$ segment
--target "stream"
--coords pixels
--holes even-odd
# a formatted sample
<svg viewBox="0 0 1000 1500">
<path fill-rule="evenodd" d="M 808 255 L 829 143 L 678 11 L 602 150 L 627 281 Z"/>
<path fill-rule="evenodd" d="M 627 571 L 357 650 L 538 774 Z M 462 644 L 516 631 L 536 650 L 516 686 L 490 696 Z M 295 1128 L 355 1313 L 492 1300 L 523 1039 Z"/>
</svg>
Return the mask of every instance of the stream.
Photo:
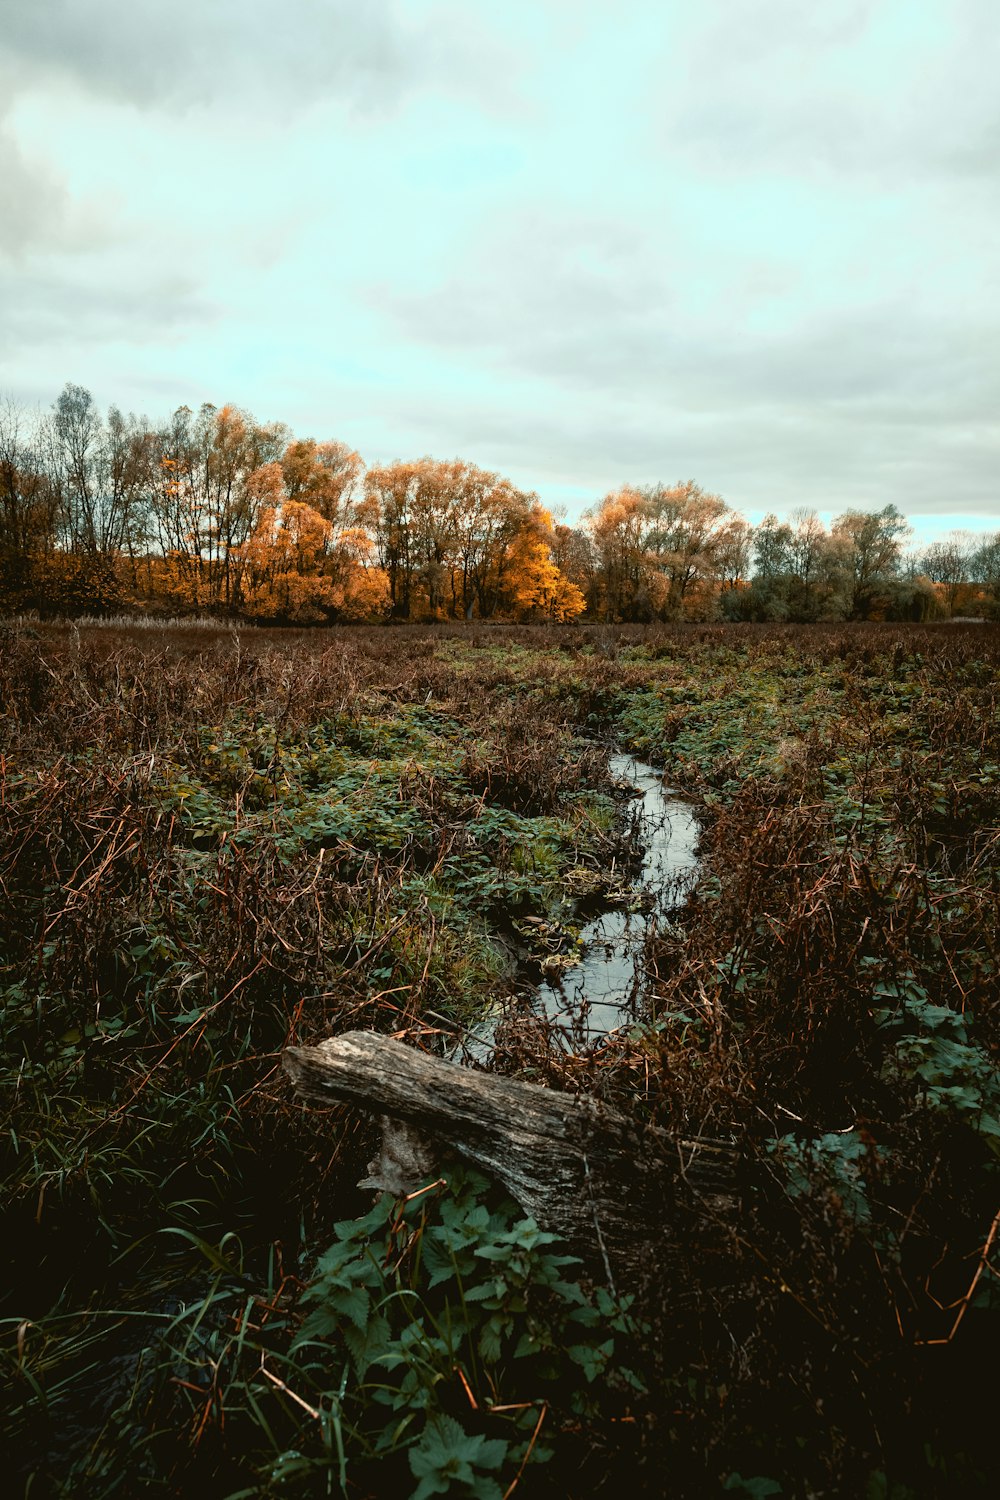
<svg viewBox="0 0 1000 1500">
<path fill-rule="evenodd" d="M 568 1029 L 582 1029 L 586 1041 L 601 1037 L 630 1019 L 644 988 L 644 951 L 647 938 L 658 917 L 679 905 L 694 879 L 700 826 L 691 806 L 664 786 L 662 772 L 626 754 L 614 754 L 609 763 L 610 774 L 618 782 L 634 789 L 637 842 L 644 851 L 641 869 L 634 883 L 637 893 L 646 898 L 638 909 L 615 909 L 603 912 L 583 928 L 580 934 L 582 960 L 555 978 L 548 978 L 537 988 L 533 1011 Z"/>
<path fill-rule="evenodd" d="M 632 1020 L 645 989 L 644 954 L 647 939 L 657 921 L 679 905 L 694 881 L 698 864 L 696 853 L 701 828 L 692 806 L 664 784 L 662 771 L 625 753 L 614 753 L 609 760 L 610 775 L 632 798 L 636 840 L 643 852 L 641 868 L 631 885 L 636 899 L 627 906 L 606 909 L 585 925 L 579 935 L 579 960 L 570 966 L 555 963 L 528 1001 L 529 1013 L 553 1023 L 577 1051 Z M 466 1036 L 459 1049 L 467 1060 L 488 1063 L 500 1015 L 489 1015 Z"/>
</svg>

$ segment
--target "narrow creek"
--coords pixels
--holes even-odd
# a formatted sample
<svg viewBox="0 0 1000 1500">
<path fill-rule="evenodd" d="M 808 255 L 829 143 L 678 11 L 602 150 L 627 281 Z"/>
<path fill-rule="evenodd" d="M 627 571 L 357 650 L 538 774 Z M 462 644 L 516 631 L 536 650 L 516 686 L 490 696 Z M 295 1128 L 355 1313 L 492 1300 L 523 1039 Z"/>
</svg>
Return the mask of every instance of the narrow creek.
<svg viewBox="0 0 1000 1500">
<path fill-rule="evenodd" d="M 551 1021 L 573 1050 L 588 1046 L 635 1018 L 646 988 L 645 945 L 655 923 L 679 905 L 695 880 L 698 862 L 696 852 L 701 829 L 693 807 L 665 785 L 662 771 L 626 753 L 615 752 L 608 763 L 611 776 L 633 801 L 634 838 L 643 855 L 640 871 L 629 883 L 635 898 L 626 904 L 606 907 L 580 930 L 577 960 L 569 966 L 556 962 L 526 1001 L 527 1013 Z M 501 1015 L 490 1015 L 473 1028 L 457 1050 L 469 1061 L 488 1063 Z"/>
<path fill-rule="evenodd" d="M 661 770 L 620 752 L 610 757 L 609 771 L 618 784 L 632 788 L 636 801 L 636 839 L 643 852 L 641 869 L 633 884 L 641 900 L 630 908 L 605 910 L 580 931 L 581 961 L 556 977 L 545 979 L 536 991 L 534 1011 L 592 1041 L 630 1020 L 645 987 L 644 954 L 646 941 L 656 920 L 680 903 L 694 879 L 697 866 L 696 852 L 700 828 L 692 807 L 665 786 Z"/>
</svg>

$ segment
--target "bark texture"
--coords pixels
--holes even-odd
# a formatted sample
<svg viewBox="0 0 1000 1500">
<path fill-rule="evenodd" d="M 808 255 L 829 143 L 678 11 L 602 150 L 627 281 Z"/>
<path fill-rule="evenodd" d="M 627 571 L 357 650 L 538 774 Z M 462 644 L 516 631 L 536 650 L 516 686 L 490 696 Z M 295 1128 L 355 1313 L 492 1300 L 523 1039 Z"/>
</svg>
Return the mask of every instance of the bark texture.
<svg viewBox="0 0 1000 1500">
<path fill-rule="evenodd" d="M 448 1151 L 493 1177 L 544 1228 L 560 1235 L 619 1291 L 653 1257 L 662 1270 L 665 1250 L 698 1221 L 724 1222 L 734 1211 L 735 1152 L 728 1144 L 706 1140 L 678 1140 L 660 1130 L 644 1126 L 585 1097 L 561 1094 L 540 1086 L 477 1072 L 370 1032 L 352 1032 L 311 1047 L 286 1049 L 283 1064 L 301 1098 L 313 1104 L 348 1102 L 384 1117 L 383 1149 L 364 1184 L 398 1193 L 412 1190 L 437 1169 Z"/>
</svg>

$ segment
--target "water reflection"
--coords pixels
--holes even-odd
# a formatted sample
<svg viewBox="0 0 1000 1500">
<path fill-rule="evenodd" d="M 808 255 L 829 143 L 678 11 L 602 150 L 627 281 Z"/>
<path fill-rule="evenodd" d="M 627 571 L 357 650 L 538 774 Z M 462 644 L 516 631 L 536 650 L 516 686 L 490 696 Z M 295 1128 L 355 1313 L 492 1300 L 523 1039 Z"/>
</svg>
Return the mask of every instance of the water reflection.
<svg viewBox="0 0 1000 1500">
<path fill-rule="evenodd" d="M 648 764 L 621 753 L 610 758 L 611 775 L 636 789 L 637 836 L 645 855 L 636 887 L 650 898 L 640 911 L 606 911 L 581 931 L 582 961 L 556 979 L 547 979 L 538 988 L 532 1009 L 558 1024 L 584 1032 L 584 1037 L 595 1038 L 626 1022 L 644 988 L 643 956 L 646 939 L 655 918 L 679 903 L 694 878 L 699 825 L 690 806 L 664 787 L 662 773 Z"/>
<path fill-rule="evenodd" d="M 637 840 L 644 852 L 641 869 L 635 884 L 636 895 L 645 898 L 637 910 L 607 910 L 584 927 L 580 935 L 581 961 L 538 986 L 527 1005 L 532 1014 L 546 1018 L 565 1036 L 567 1045 L 586 1045 L 631 1020 L 646 985 L 643 967 L 645 942 L 655 920 L 678 905 L 695 879 L 699 825 L 690 806 L 664 786 L 662 773 L 652 766 L 625 754 L 614 754 L 608 765 L 615 780 L 633 790 Z M 501 1012 L 483 1018 L 453 1050 L 467 1060 L 489 1065 Z"/>
</svg>

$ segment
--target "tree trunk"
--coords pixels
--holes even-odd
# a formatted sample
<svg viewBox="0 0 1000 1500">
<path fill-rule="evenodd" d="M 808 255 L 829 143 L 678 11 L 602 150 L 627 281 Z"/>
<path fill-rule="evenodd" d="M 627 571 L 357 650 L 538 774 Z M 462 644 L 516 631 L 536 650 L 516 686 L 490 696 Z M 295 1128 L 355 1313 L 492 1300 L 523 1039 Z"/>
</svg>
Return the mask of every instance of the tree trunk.
<svg viewBox="0 0 1000 1500">
<path fill-rule="evenodd" d="M 652 1264 L 662 1273 L 665 1252 L 688 1237 L 687 1225 L 726 1224 L 734 1213 L 735 1148 L 710 1140 L 681 1140 L 601 1106 L 595 1100 L 475 1071 L 369 1032 L 353 1032 L 308 1048 L 287 1048 L 282 1062 L 300 1096 L 311 1103 L 347 1102 L 384 1116 L 383 1152 L 363 1185 L 404 1194 L 435 1174 L 450 1152 L 493 1177 L 540 1226 L 563 1237 L 588 1266 L 620 1289 Z"/>
</svg>

